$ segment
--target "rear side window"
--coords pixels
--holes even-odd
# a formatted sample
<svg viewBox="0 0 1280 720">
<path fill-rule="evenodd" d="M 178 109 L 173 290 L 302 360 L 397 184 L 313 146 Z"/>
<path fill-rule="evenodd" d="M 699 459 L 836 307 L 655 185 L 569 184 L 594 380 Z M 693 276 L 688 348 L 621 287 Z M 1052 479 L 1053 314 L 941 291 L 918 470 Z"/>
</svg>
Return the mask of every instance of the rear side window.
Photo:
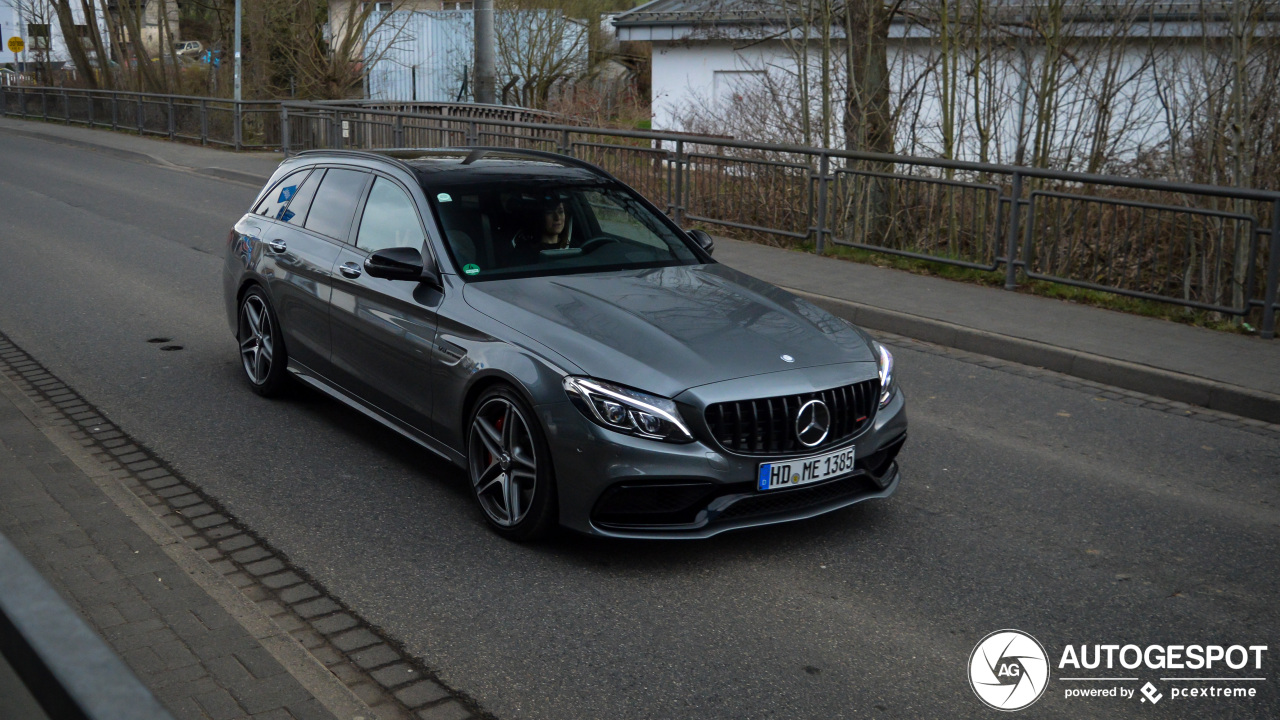
<svg viewBox="0 0 1280 720">
<path fill-rule="evenodd" d="M 279 182 L 259 203 L 253 212 L 256 214 L 279 219 L 280 214 L 297 193 L 311 171 L 309 168 L 292 173 Z"/>
<path fill-rule="evenodd" d="M 361 249 L 371 252 L 388 248 L 403 247 L 421 248 L 424 238 L 416 207 L 406 193 L 393 182 L 381 177 L 377 177 L 371 190 L 361 219 L 356 245 Z"/>
<path fill-rule="evenodd" d="M 364 172 L 342 169 L 328 169 L 319 185 L 304 225 L 308 229 L 343 241 L 347 240 L 352 219 L 369 175 Z"/>
<path fill-rule="evenodd" d="M 319 168 L 311 175 L 297 192 L 287 207 L 278 217 L 285 222 L 296 225 L 302 225 L 306 218 L 318 187 L 321 183 L 325 170 Z"/>
</svg>

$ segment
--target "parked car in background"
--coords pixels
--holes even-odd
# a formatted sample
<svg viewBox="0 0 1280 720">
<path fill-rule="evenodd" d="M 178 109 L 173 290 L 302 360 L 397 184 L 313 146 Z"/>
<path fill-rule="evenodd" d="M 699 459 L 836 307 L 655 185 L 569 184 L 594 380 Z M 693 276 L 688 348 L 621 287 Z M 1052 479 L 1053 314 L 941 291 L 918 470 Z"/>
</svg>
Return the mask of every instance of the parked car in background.
<svg viewBox="0 0 1280 720">
<path fill-rule="evenodd" d="M 175 54 L 181 57 L 189 57 L 194 58 L 199 57 L 204 50 L 204 45 L 199 41 L 189 40 L 175 43 L 173 47 Z"/>
<path fill-rule="evenodd" d="M 906 438 L 905 399 L 895 380 L 892 354 L 863 331 L 796 296 L 715 262 L 707 233 L 683 231 L 639 194 L 593 164 L 549 153 L 492 147 L 379 153 L 309 150 L 284 162 L 230 234 L 224 273 L 225 308 L 248 384 L 260 395 L 275 395 L 292 377 L 340 401 L 464 468 L 483 516 L 496 532 L 514 540 L 536 539 L 560 524 L 583 533 L 631 538 L 699 538 L 728 530 L 806 518 L 893 493 L 900 479 L 896 457 Z"/>
</svg>

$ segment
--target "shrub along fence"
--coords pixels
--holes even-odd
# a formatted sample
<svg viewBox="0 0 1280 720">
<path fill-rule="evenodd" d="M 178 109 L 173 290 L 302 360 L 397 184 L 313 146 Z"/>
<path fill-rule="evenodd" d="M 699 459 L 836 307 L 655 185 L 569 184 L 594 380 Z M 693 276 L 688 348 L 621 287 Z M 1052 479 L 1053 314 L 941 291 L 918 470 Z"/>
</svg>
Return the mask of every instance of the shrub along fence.
<svg viewBox="0 0 1280 720">
<path fill-rule="evenodd" d="M 580 127 L 514 108 L 418 103 L 409 108 L 368 103 L 276 101 L 235 102 L 210 98 L 28 87 L 0 89 L 0 107 L 4 114 L 89 125 L 246 149 L 277 148 L 286 154 L 320 148 L 363 150 L 473 146 L 515 147 L 559 152 L 597 164 L 637 189 L 677 221 L 731 228 L 739 234 L 780 245 L 810 244 L 819 254 L 833 245 L 1003 273 L 1008 290 L 1026 277 L 1256 320 L 1262 337 L 1274 337 L 1280 275 L 1280 193 L 1018 167 L 759 143 L 676 133 Z"/>
</svg>

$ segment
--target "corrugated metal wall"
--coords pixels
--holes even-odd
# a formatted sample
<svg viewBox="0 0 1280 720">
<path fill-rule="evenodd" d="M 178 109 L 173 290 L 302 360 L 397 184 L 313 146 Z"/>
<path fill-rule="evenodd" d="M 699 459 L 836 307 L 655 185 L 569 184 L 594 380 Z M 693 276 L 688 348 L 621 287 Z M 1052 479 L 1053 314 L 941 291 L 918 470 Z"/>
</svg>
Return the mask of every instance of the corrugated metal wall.
<svg viewBox="0 0 1280 720">
<path fill-rule="evenodd" d="M 474 23 L 472 11 L 372 13 L 366 24 L 366 60 L 370 65 L 367 99 L 382 101 L 468 102 L 472 100 L 470 73 L 473 61 Z M 517 41 L 506 43 L 509 47 L 532 48 L 538 45 L 538 38 L 545 37 L 549 25 L 565 29 L 554 34 L 560 44 L 559 57 L 573 57 L 566 74 L 579 73 L 586 67 L 586 27 L 576 21 L 559 19 L 558 11 L 501 11 L 495 19 L 496 31 L 519 33 Z M 496 71 L 499 90 L 515 77 L 499 51 Z"/>
<path fill-rule="evenodd" d="M 415 12 L 373 13 L 367 21 L 366 30 L 369 40 L 366 46 L 366 57 L 372 62 L 368 85 L 368 98 L 376 100 L 446 102 L 471 101 L 469 76 L 472 62 L 474 38 L 473 13 L 469 11 L 442 11 L 438 12 Z"/>
</svg>

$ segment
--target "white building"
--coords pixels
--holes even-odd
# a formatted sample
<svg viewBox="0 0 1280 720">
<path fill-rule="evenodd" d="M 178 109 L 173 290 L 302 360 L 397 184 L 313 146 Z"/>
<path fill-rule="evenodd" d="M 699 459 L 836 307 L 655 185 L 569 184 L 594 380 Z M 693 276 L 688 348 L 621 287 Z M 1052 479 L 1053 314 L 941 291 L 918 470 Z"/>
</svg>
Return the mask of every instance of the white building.
<svg viewBox="0 0 1280 720">
<path fill-rule="evenodd" d="M 981 98 L 973 100 L 973 87 L 966 74 L 974 68 L 974 54 L 963 50 L 952 56 L 952 107 L 943 109 L 947 91 L 940 68 L 942 44 L 937 25 L 919 20 L 946 5 L 910 0 L 890 25 L 887 48 L 892 106 L 899 113 L 894 148 L 899 153 L 1012 163 L 1042 139 L 1053 166 L 1081 168 L 1080 159 L 1091 157 L 1090 143 L 1103 142 L 1106 158 L 1131 160 L 1151 149 L 1163 147 L 1190 118 L 1205 82 L 1213 82 L 1203 69 L 1218 69 L 1238 27 L 1231 2 L 1174 2 L 1150 0 L 1067 0 L 1060 39 L 1070 52 L 1066 62 L 1058 54 L 1061 76 L 1037 127 L 1038 84 L 1048 51 L 1041 35 L 1027 30 L 1027 18 L 1049 6 L 1035 0 L 988 0 L 988 21 L 1002 40 L 983 58 Z M 618 40 L 652 42 L 652 126 L 658 130 L 687 130 L 691 110 L 703 118 L 732 115 L 733 104 L 747 98 L 758 102 L 762 90 L 796 83 L 805 30 L 786 14 L 804 4 L 772 0 L 655 0 L 613 18 Z M 1250 17 L 1244 34 L 1274 39 L 1280 29 L 1280 13 L 1273 7 L 1263 18 Z M 819 30 L 809 26 L 810 106 L 815 115 Z M 840 147 L 843 143 L 838 119 L 823 138 L 816 130 L 810 144 Z M 835 57 L 844 55 L 842 29 L 834 23 L 829 30 Z M 842 80 L 832 80 L 831 103 L 836 109 L 843 106 Z"/>
<path fill-rule="evenodd" d="M 25 63 L 65 63 L 70 61 L 62 28 L 51 0 L 0 0 L 0 64 L 18 63 L 20 67 L 29 67 Z M 106 2 L 95 3 L 97 16 L 91 20 L 97 29 L 105 47 L 110 54 L 110 42 L 105 15 Z M 82 3 L 74 2 L 69 4 L 77 31 L 84 33 L 89 30 L 90 23 L 86 21 Z M 15 54 L 8 50 L 9 39 L 19 37 L 25 46 L 23 51 Z M 86 47 L 93 61 L 92 43 L 86 43 Z"/>
</svg>

